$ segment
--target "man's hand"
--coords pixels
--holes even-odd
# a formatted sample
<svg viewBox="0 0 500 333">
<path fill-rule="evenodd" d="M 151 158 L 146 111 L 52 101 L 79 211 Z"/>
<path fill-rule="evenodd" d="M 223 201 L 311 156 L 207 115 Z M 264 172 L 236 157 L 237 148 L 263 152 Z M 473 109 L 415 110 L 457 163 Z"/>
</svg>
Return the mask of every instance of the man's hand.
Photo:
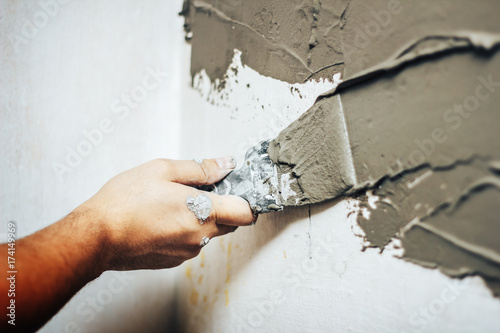
<svg viewBox="0 0 500 333">
<path fill-rule="evenodd" d="M 187 205 L 187 196 L 195 198 L 203 192 L 192 186 L 213 184 L 226 176 L 234 167 L 233 159 L 229 158 L 205 160 L 201 163 L 192 161 L 154 160 L 118 175 L 112 179 L 94 196 L 61 220 L 39 231 L 16 242 L 16 268 L 18 272 L 16 282 L 16 326 L 7 325 L 6 312 L 8 281 L 5 277 L 0 280 L 1 304 L 2 328 L 23 332 L 35 331 L 48 321 L 78 290 L 107 270 L 157 269 L 176 266 L 198 254 L 204 244 L 202 240 L 222 235 L 234 230 L 236 226 L 252 224 L 256 219 L 246 201 L 236 196 L 221 196 L 204 192 L 211 206 L 208 217 L 203 225 Z M 0 260 L 7 262 L 7 244 L 1 244 L 0 249 Z"/>
<path fill-rule="evenodd" d="M 107 256 L 103 262 L 103 270 L 157 269 L 176 266 L 198 254 L 201 248 L 200 243 L 203 237 L 213 238 L 235 230 L 234 226 L 251 224 L 256 220 L 248 204 L 244 199 L 234 196 L 222 196 L 204 192 L 212 200 L 212 209 L 206 222 L 201 225 L 195 214 L 188 209 L 186 202 L 188 195 L 194 198 L 203 192 L 191 186 L 208 185 L 218 182 L 235 168 L 234 159 L 230 158 L 207 159 L 200 163 L 193 161 L 154 160 L 120 174 L 112 179 L 93 197 L 74 211 L 96 217 L 107 236 L 104 252 Z"/>
</svg>

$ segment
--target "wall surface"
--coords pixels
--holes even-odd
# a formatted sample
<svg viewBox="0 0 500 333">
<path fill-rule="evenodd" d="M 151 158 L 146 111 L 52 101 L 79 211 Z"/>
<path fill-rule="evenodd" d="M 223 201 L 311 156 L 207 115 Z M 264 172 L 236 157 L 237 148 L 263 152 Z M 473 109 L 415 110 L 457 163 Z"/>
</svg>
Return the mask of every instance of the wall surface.
<svg viewBox="0 0 500 333">
<path fill-rule="evenodd" d="M 184 269 L 179 283 L 179 301 L 181 322 L 188 332 L 440 332 L 495 332 L 499 326 L 500 303 L 479 277 L 471 277 L 460 280 L 450 278 L 436 270 L 426 268 L 398 259 L 403 252 L 393 244 L 381 253 L 378 249 L 369 248 L 364 251 L 364 234 L 357 224 L 356 213 L 360 211 L 360 202 L 354 199 L 344 199 L 311 206 L 288 208 L 281 212 L 261 215 L 255 226 L 239 229 L 233 234 L 211 241 L 198 257 L 180 267 Z M 260 75 L 250 68 L 242 65 L 235 59 L 228 70 L 225 89 L 210 88 L 210 79 L 203 74 L 195 77 L 195 90 L 184 90 L 184 101 L 194 106 L 183 111 L 183 133 L 181 156 L 185 158 L 193 156 L 208 157 L 233 152 L 240 163 L 243 159 L 246 148 L 261 140 L 271 137 L 306 110 L 314 101 L 318 92 L 333 85 L 328 83 L 289 84 Z M 371 202 L 375 208 L 377 199 L 373 196 Z"/>
<path fill-rule="evenodd" d="M 338 198 L 329 202 L 262 216 L 254 231 L 242 228 L 219 244 L 205 249 L 205 256 L 186 266 L 185 315 L 192 317 L 191 330 L 254 331 L 378 331 L 383 332 L 458 331 L 496 331 L 498 324 L 500 284 L 499 165 L 499 63 L 500 23 L 492 13 L 500 9 L 497 1 L 482 1 L 481 6 L 469 1 L 359 1 L 355 0 L 289 1 L 187 0 L 184 4 L 186 35 L 192 43 L 191 75 L 204 83 L 199 90 L 206 91 L 212 82 L 214 94 L 204 98 L 214 105 L 205 105 L 201 144 L 189 144 L 190 149 L 204 153 L 212 143 L 215 126 L 237 139 L 223 143 L 232 151 L 249 137 L 263 139 L 276 137 L 255 135 L 285 115 L 296 118 L 293 108 L 308 99 L 312 106 L 270 143 L 269 154 L 277 166 L 280 182 L 295 191 L 280 203 L 289 207 Z M 310 88 L 299 85 L 312 79 L 331 79 L 336 74 L 342 81 L 317 99 L 305 97 Z M 206 270 L 227 273 L 226 282 L 215 285 L 211 276 L 208 282 Z M 240 108 L 246 103 L 246 110 L 258 109 L 250 121 Z M 243 69 L 234 64 L 234 48 L 241 57 Z M 226 265 L 208 260 L 228 256 Z M 266 94 L 252 90 L 265 86 Z M 286 81 L 290 88 L 279 91 Z M 229 320 L 218 320 L 223 313 Z"/>
<path fill-rule="evenodd" d="M 155 157 L 193 159 L 233 154 L 241 164 L 246 150 L 263 139 L 273 138 L 313 105 L 318 95 L 335 88 L 339 82 L 378 64 L 375 54 L 391 55 L 398 50 L 379 44 L 387 35 L 402 41 L 424 32 L 425 21 L 417 18 L 411 24 L 416 30 L 394 28 L 406 21 L 398 19 L 365 47 L 358 47 L 356 56 L 347 61 L 338 45 L 344 41 L 353 41 L 357 26 L 345 26 L 345 17 L 365 8 L 354 1 L 346 12 L 347 1 L 327 7 L 329 15 L 320 15 L 315 1 L 294 4 L 296 11 L 287 11 L 270 1 L 268 7 L 259 2 L 245 2 L 254 16 L 245 16 L 243 1 L 211 1 L 227 17 L 221 22 L 239 21 L 234 30 L 251 26 L 255 34 L 249 47 L 224 29 L 199 37 L 195 28 L 191 34 L 197 65 L 191 65 L 191 46 L 184 41 L 183 20 L 176 14 L 182 9 L 182 1 L 93 1 L 72 1 L 3 1 L 0 6 L 0 87 L 2 157 L 0 196 L 3 234 L 8 220 L 17 221 L 19 238 L 58 220 L 98 190 L 112 175 Z M 381 248 L 371 248 L 370 216 L 380 216 L 381 194 L 395 193 L 388 183 L 376 193 L 369 191 L 360 198 L 344 198 L 309 206 L 287 208 L 283 211 L 260 216 L 256 226 L 240 228 L 234 233 L 211 241 L 196 258 L 173 270 L 116 273 L 108 272 L 82 290 L 40 332 L 158 332 L 173 331 L 200 332 L 496 332 L 500 326 L 500 303 L 479 275 L 455 279 L 439 271 L 399 259 L 404 253 L 395 237 L 389 236 L 389 244 Z M 345 94 L 344 104 L 349 110 L 351 128 L 357 125 L 356 119 L 370 122 L 349 103 L 356 99 L 373 106 L 373 99 L 356 96 L 356 91 Z M 218 16 L 207 19 L 203 2 L 196 1 L 199 29 Z M 498 26 L 486 19 L 480 27 L 471 18 L 468 28 L 492 31 Z M 413 93 L 412 81 L 400 75 L 395 83 Z M 453 10 L 449 7 L 428 13 L 438 21 Z M 456 59 L 456 64 L 477 65 L 465 55 Z M 223 53 L 198 52 L 218 44 Z M 487 19 L 489 10 L 483 8 L 477 16 Z M 415 67 L 417 71 L 422 68 L 427 75 L 434 73 L 429 67 Z M 294 27 L 304 34 L 285 34 Z M 447 72 L 461 74 L 451 64 Z M 404 182 L 415 183 L 421 173 Z M 445 29 L 442 22 L 431 29 Z M 320 81 L 304 81 L 312 76 Z"/>
<path fill-rule="evenodd" d="M 182 4 L 158 1 L 14 1 L 0 2 L 1 44 L 0 66 L 1 150 L 2 158 L 0 162 L 1 184 L 0 189 L 2 241 L 5 241 L 6 223 L 11 220 L 17 221 L 19 238 L 58 220 L 96 192 L 110 178 L 120 172 L 154 158 L 163 157 L 175 158 L 179 155 L 180 92 L 181 88 L 180 53 L 189 51 L 185 46 L 182 29 L 182 21 L 177 14 Z M 111 332 L 164 331 L 168 324 L 174 300 L 174 271 L 149 271 L 145 272 L 106 273 L 84 289 L 56 316 L 40 332 Z M 184 87 L 188 86 L 187 74 L 183 74 Z"/>
</svg>

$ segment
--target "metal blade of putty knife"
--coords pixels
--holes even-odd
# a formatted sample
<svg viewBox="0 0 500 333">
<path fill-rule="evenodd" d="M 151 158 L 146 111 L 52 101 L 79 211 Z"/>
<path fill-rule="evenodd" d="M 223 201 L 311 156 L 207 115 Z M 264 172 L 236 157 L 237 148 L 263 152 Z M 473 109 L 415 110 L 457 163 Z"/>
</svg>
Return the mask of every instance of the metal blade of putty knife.
<svg viewBox="0 0 500 333">
<path fill-rule="evenodd" d="M 215 184 L 212 190 L 214 193 L 222 195 L 236 195 L 241 197 L 248 201 L 253 212 L 258 214 L 282 210 L 283 206 L 280 199 L 277 170 L 275 165 L 270 159 L 268 153 L 269 141 L 263 141 L 248 150 L 245 156 L 245 160 L 241 168 L 232 172 L 221 181 Z"/>
</svg>

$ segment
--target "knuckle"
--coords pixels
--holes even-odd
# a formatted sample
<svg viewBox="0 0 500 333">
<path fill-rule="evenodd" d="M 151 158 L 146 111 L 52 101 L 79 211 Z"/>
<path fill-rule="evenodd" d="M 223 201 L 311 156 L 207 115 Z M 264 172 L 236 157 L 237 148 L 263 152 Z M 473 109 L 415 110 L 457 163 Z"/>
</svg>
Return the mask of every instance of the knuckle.
<svg viewBox="0 0 500 333">
<path fill-rule="evenodd" d="M 212 223 L 216 224 L 220 221 L 221 221 L 219 211 L 213 207 L 205 223 Z"/>
<path fill-rule="evenodd" d="M 199 167 L 200 171 L 200 179 L 203 184 L 210 184 L 210 171 L 207 165 L 206 164 L 206 160 L 204 160 L 203 163 L 199 164 L 197 163 Z"/>
<path fill-rule="evenodd" d="M 200 237 L 200 240 L 194 238 L 187 243 L 189 244 L 186 244 L 186 252 L 189 254 L 198 253 L 201 248 L 200 243 L 201 239 Z"/>
<path fill-rule="evenodd" d="M 153 170 L 158 171 L 164 173 L 168 173 L 171 171 L 172 167 L 171 162 L 170 160 L 161 158 L 157 158 L 150 161 L 149 164 L 153 169 Z"/>
<path fill-rule="evenodd" d="M 196 249 L 199 248 L 200 242 L 203 236 L 205 236 L 200 229 L 199 226 L 190 226 L 186 231 L 186 235 L 184 239 L 184 244 L 188 250 Z"/>
<path fill-rule="evenodd" d="M 188 245 L 192 244 L 199 235 L 199 227 L 194 223 L 190 223 L 184 227 L 184 237 Z"/>
</svg>

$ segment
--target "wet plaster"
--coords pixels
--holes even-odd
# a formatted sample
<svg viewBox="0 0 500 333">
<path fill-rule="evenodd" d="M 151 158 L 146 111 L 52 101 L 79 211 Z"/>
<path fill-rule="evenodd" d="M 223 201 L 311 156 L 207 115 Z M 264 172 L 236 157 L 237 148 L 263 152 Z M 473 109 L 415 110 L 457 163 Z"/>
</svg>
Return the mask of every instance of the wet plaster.
<svg viewBox="0 0 500 333">
<path fill-rule="evenodd" d="M 196 218 L 199 220 L 200 224 L 204 224 L 209 217 L 212 209 L 212 202 L 210 198 L 206 195 L 202 193 L 195 198 L 191 197 L 192 196 L 187 196 L 186 200 L 186 204 L 188 209 L 195 214 Z"/>
<path fill-rule="evenodd" d="M 220 77 L 227 68 L 226 60 L 236 48 L 242 51 L 242 61 L 265 75 L 290 82 L 331 76 L 332 71 L 343 73 L 343 83 L 319 96 L 315 104 L 271 142 L 269 154 L 278 167 L 281 176 L 285 175 L 296 195 L 287 198 L 286 205 L 299 205 L 319 202 L 341 196 L 357 196 L 365 210 L 357 219 L 368 245 L 382 250 L 396 238 L 404 249 L 403 259 L 430 268 L 435 268 L 453 277 L 480 275 L 497 297 L 500 293 L 500 204 L 500 111 L 500 21 L 492 13 L 500 11 L 499 2 L 487 1 L 480 6 L 469 1 L 413 2 L 381 1 L 309 1 L 297 2 L 257 1 L 250 3 L 234 1 L 191 1 L 186 20 L 193 44 L 192 73 L 205 68 L 212 78 Z M 371 190 L 378 200 L 375 204 L 369 205 L 366 190 Z"/>
<path fill-rule="evenodd" d="M 234 49 L 242 50 L 242 63 L 257 70 L 261 74 L 292 83 L 302 82 L 311 78 L 331 78 L 343 64 L 342 57 L 340 28 L 347 1 L 320 2 L 319 0 L 311 1 L 291 1 L 286 3 L 277 0 L 271 1 L 260 0 L 256 1 L 231 0 L 219 1 L 190 1 L 185 1 L 182 14 L 186 16 L 186 35 L 192 45 L 191 70 L 193 76 L 204 68 L 212 80 L 222 79 L 231 62 Z"/>
<path fill-rule="evenodd" d="M 268 152 L 271 159 L 278 165 L 280 181 L 285 177 L 293 195 L 286 196 L 285 205 L 302 205 L 321 202 L 328 198 L 334 198 L 345 193 L 355 185 L 355 176 L 344 119 L 340 116 L 341 112 L 331 112 L 341 110 L 340 97 L 337 95 L 333 97 L 321 99 L 296 121 L 280 133 L 276 139 L 271 142 Z"/>
</svg>

